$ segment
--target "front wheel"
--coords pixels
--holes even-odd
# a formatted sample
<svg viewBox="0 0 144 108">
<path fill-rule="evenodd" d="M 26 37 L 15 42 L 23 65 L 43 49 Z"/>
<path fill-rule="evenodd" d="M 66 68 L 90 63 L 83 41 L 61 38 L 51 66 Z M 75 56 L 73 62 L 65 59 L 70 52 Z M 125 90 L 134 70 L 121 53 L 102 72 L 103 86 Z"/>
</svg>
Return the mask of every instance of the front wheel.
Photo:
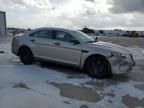
<svg viewBox="0 0 144 108">
<path fill-rule="evenodd" d="M 33 60 L 33 55 L 30 49 L 26 48 L 22 48 L 20 51 L 20 54 L 19 54 L 21 62 L 26 65 L 32 64 Z"/>
<path fill-rule="evenodd" d="M 101 56 L 93 56 L 89 58 L 88 59 L 85 64 L 85 68 L 86 70 L 89 74 L 91 76 L 95 78 L 107 78 L 111 76 L 111 67 L 108 61 L 105 57 Z"/>
</svg>

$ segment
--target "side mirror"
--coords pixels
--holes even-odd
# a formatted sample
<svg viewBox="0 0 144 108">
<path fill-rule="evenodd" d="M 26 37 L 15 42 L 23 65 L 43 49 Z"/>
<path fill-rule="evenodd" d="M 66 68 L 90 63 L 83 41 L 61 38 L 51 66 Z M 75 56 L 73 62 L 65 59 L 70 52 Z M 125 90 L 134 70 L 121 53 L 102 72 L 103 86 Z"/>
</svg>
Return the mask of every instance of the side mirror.
<svg viewBox="0 0 144 108">
<path fill-rule="evenodd" d="M 76 45 L 81 43 L 77 40 L 71 40 L 68 42 L 75 44 Z"/>
<path fill-rule="evenodd" d="M 95 40 L 96 43 L 98 41 L 98 37 L 96 37 Z"/>
</svg>

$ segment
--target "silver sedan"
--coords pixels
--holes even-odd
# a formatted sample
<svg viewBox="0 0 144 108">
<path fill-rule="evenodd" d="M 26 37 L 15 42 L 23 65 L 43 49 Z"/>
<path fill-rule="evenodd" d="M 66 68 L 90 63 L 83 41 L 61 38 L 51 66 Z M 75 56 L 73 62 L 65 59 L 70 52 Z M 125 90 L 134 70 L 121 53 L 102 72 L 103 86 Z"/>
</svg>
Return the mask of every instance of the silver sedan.
<svg viewBox="0 0 144 108">
<path fill-rule="evenodd" d="M 12 45 L 12 51 L 15 55 L 19 56 L 22 63 L 26 65 L 30 64 L 35 61 L 48 61 L 73 66 L 86 70 L 86 72 L 88 72 L 90 76 L 97 78 L 109 77 L 113 73 L 126 73 L 132 70 L 132 69 L 135 64 L 132 54 L 125 48 L 121 46 L 109 43 L 103 42 L 96 42 L 94 39 L 79 31 L 60 28 L 38 28 L 22 35 L 23 36 L 17 36 L 13 38 Z"/>
</svg>

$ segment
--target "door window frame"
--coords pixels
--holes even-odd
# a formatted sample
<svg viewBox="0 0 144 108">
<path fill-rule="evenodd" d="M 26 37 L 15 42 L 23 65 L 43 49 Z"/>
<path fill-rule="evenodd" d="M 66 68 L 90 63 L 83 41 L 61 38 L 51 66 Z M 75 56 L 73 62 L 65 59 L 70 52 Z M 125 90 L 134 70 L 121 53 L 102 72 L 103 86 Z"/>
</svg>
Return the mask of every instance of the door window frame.
<svg viewBox="0 0 144 108">
<path fill-rule="evenodd" d="M 36 31 L 32 32 L 34 33 L 29 34 L 29 37 L 35 37 L 45 39 L 52 39 L 53 40 L 55 36 L 54 35 L 54 30 L 40 30 Z M 41 31 L 52 31 L 52 37 L 51 38 L 41 37 L 40 34 Z M 38 33 L 38 36 L 31 36 L 36 33 L 37 33 Z"/>
<path fill-rule="evenodd" d="M 63 32 L 69 35 L 74 38 L 74 39 L 79 41 L 81 45 L 81 42 L 76 38 L 69 33 L 66 32 L 61 30 L 53 30 L 53 36 L 54 34 L 53 38 L 54 36 L 54 40 L 64 42 L 71 43 L 71 42 L 63 40 L 58 40 L 56 36 L 56 33 L 59 32 Z"/>
</svg>

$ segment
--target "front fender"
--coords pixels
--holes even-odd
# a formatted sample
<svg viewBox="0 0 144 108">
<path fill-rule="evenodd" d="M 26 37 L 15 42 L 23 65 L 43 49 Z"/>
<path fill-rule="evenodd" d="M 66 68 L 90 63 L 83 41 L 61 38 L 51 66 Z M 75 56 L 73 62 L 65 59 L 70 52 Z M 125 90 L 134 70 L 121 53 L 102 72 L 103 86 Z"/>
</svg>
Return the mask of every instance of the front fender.
<svg viewBox="0 0 144 108">
<path fill-rule="evenodd" d="M 83 51 L 82 49 L 81 61 L 80 68 L 82 69 L 83 68 L 86 61 L 90 56 L 99 55 L 103 56 L 107 58 L 111 57 L 111 51 L 103 50 L 98 50 L 100 49 L 96 50 L 88 50 L 90 51 L 85 50 Z"/>
</svg>

